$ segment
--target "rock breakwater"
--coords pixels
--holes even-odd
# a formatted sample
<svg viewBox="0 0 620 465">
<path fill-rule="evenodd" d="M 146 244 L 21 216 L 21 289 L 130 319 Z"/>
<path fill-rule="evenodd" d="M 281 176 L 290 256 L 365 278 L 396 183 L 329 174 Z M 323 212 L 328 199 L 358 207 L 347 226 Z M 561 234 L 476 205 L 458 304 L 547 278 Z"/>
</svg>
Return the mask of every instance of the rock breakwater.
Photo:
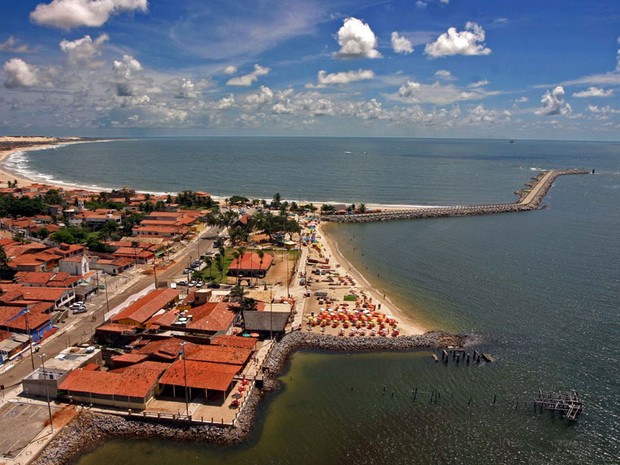
<svg viewBox="0 0 620 465">
<path fill-rule="evenodd" d="M 66 426 L 40 455 L 34 460 L 33 465 L 63 465 L 76 460 L 80 456 L 98 447 L 107 440 L 115 438 L 134 439 L 156 438 L 174 441 L 197 441 L 215 444 L 234 444 L 243 441 L 249 434 L 254 423 L 258 404 L 266 393 L 279 388 L 277 377 L 288 359 L 295 351 L 313 349 L 349 352 L 372 351 L 406 351 L 431 348 L 463 347 L 476 342 L 472 336 L 453 335 L 442 332 L 431 332 L 415 336 L 401 336 L 396 338 L 378 337 L 362 337 L 350 338 L 312 333 L 292 332 L 276 344 L 264 364 L 264 384 L 262 389 L 254 389 L 237 421 L 236 426 L 197 425 L 180 422 L 146 420 L 99 413 L 86 409 L 82 410 L 73 422 Z"/>
<path fill-rule="evenodd" d="M 413 219 L 482 215 L 528 211 L 538 209 L 542 201 L 548 192 L 556 178 L 563 175 L 588 174 L 586 170 L 574 169 L 554 170 L 542 172 L 530 183 L 526 184 L 527 188 L 516 193 L 520 197 L 518 202 L 514 203 L 488 204 L 482 205 L 462 206 L 422 207 L 366 213 L 346 214 L 336 214 L 322 215 L 321 219 L 325 221 L 344 223 L 374 222 Z"/>
</svg>

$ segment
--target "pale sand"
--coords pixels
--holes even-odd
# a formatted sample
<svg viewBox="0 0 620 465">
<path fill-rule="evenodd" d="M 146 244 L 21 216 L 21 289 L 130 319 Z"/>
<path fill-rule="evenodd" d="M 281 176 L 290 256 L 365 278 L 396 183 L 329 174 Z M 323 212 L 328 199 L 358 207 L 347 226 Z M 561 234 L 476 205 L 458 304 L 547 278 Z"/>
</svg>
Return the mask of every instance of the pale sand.
<svg viewBox="0 0 620 465">
<path fill-rule="evenodd" d="M 381 312 L 397 320 L 399 324 L 399 328 L 404 335 L 414 335 L 423 334 L 429 330 L 423 327 L 417 322 L 412 321 L 410 316 L 391 302 L 388 297 L 373 287 L 364 277 L 344 256 L 340 251 L 335 240 L 325 233 L 319 224 L 316 229 L 317 231 L 317 238 L 325 249 L 325 255 L 330 258 L 330 262 L 334 267 L 336 262 L 340 268 L 348 270 L 350 275 L 355 279 L 361 289 L 365 291 L 368 296 L 372 297 L 373 302 L 381 304 Z"/>
<path fill-rule="evenodd" d="M 45 183 L 20 176 L 7 170 L 3 163 L 8 157 L 17 152 L 22 152 L 45 149 L 55 145 L 65 145 L 79 143 L 85 143 L 90 142 L 79 140 L 71 141 L 72 137 L 61 140 L 50 137 L 20 137 L 0 136 L 0 142 L 28 142 L 34 144 L 26 147 L 18 147 L 6 150 L 0 150 L 0 187 L 8 187 L 7 181 L 17 181 L 17 187 L 27 186 L 35 183 L 45 184 L 52 187 L 67 189 L 69 186 L 56 185 L 45 181 Z"/>
</svg>

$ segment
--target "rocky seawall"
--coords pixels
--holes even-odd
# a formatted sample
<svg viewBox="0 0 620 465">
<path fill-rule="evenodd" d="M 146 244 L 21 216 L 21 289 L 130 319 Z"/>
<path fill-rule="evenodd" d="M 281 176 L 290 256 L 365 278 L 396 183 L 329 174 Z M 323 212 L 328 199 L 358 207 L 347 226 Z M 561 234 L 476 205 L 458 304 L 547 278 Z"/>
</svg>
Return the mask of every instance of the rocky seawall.
<svg viewBox="0 0 620 465">
<path fill-rule="evenodd" d="M 234 444 L 243 441 L 249 434 L 254 423 L 259 402 L 267 392 L 278 389 L 280 385 L 277 377 L 288 359 L 295 351 L 312 349 L 349 352 L 372 351 L 409 351 L 418 349 L 457 348 L 476 343 L 472 336 L 453 335 L 442 332 L 431 332 L 416 336 L 401 336 L 396 338 L 378 337 L 363 337 L 349 338 L 312 333 L 292 332 L 275 345 L 264 365 L 265 378 L 263 389 L 254 389 L 239 418 L 235 427 L 223 426 L 187 424 L 180 422 L 130 419 L 120 416 L 96 413 L 86 409 L 82 410 L 72 422 L 64 428 L 32 463 L 36 465 L 63 465 L 74 461 L 80 456 L 94 449 L 110 439 L 117 438 L 126 438 L 140 439 L 155 438 L 176 441 L 198 441 L 216 444 Z"/>
<path fill-rule="evenodd" d="M 397 210 L 391 210 L 367 213 L 321 215 L 321 220 L 340 223 L 354 223 L 387 221 L 413 219 L 483 215 L 527 211 L 538 209 L 542 201 L 548 192 L 556 178 L 563 175 L 588 174 L 586 170 L 574 169 L 566 170 L 554 170 L 542 172 L 531 182 L 526 184 L 526 189 L 516 192 L 519 197 L 519 201 L 515 203 L 492 204 L 465 206 L 425 207 Z M 525 202 L 530 192 L 537 189 L 536 194 L 529 200 Z"/>
</svg>

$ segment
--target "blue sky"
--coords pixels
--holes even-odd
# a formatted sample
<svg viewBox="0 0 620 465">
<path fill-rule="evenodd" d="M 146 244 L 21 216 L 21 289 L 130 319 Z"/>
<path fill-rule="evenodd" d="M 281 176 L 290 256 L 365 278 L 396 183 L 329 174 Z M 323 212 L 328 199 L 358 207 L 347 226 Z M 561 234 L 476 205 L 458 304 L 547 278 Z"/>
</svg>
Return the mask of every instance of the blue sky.
<svg viewBox="0 0 620 465">
<path fill-rule="evenodd" d="M 212 0 L 3 0 L 3 14 L 0 18 L 0 134 L 101 135 L 333 135 L 620 140 L 620 3 L 616 0 L 585 2 L 581 0 L 422 0 L 377 1 L 351 0 Z"/>
</svg>

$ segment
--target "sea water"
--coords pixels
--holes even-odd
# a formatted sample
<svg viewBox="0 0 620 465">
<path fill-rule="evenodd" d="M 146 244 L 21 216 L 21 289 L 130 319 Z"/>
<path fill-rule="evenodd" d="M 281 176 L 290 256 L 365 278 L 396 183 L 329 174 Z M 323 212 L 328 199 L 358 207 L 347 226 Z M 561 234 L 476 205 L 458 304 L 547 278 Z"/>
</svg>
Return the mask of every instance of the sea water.
<svg viewBox="0 0 620 465">
<path fill-rule="evenodd" d="M 559 177 L 544 202 L 545 209 L 525 213 L 352 225 L 327 225 L 343 253 L 374 284 L 425 327 L 482 335 L 481 349 L 496 356 L 495 364 L 435 364 L 427 351 L 405 353 L 338 354 L 309 351 L 295 354 L 281 377 L 284 388 L 262 402 L 257 423 L 247 443 L 228 447 L 158 441 L 114 440 L 80 459 L 79 465 L 112 463 L 281 464 L 428 464 L 583 464 L 620 463 L 620 371 L 618 367 L 620 327 L 620 145 L 611 143 L 560 142 L 379 139 L 235 139 L 143 140 L 69 146 L 50 152 L 33 152 L 22 159 L 20 168 L 72 183 L 165 192 L 188 188 L 223 195 L 241 194 L 268 198 L 278 191 L 284 198 L 352 202 L 436 205 L 512 201 L 514 193 L 539 169 L 578 167 L 597 170 L 595 175 Z M 539 390 L 579 390 L 586 410 L 574 425 L 535 411 L 525 403 L 535 398 Z M 434 389 L 441 393 L 436 403 L 429 400 Z"/>
</svg>

